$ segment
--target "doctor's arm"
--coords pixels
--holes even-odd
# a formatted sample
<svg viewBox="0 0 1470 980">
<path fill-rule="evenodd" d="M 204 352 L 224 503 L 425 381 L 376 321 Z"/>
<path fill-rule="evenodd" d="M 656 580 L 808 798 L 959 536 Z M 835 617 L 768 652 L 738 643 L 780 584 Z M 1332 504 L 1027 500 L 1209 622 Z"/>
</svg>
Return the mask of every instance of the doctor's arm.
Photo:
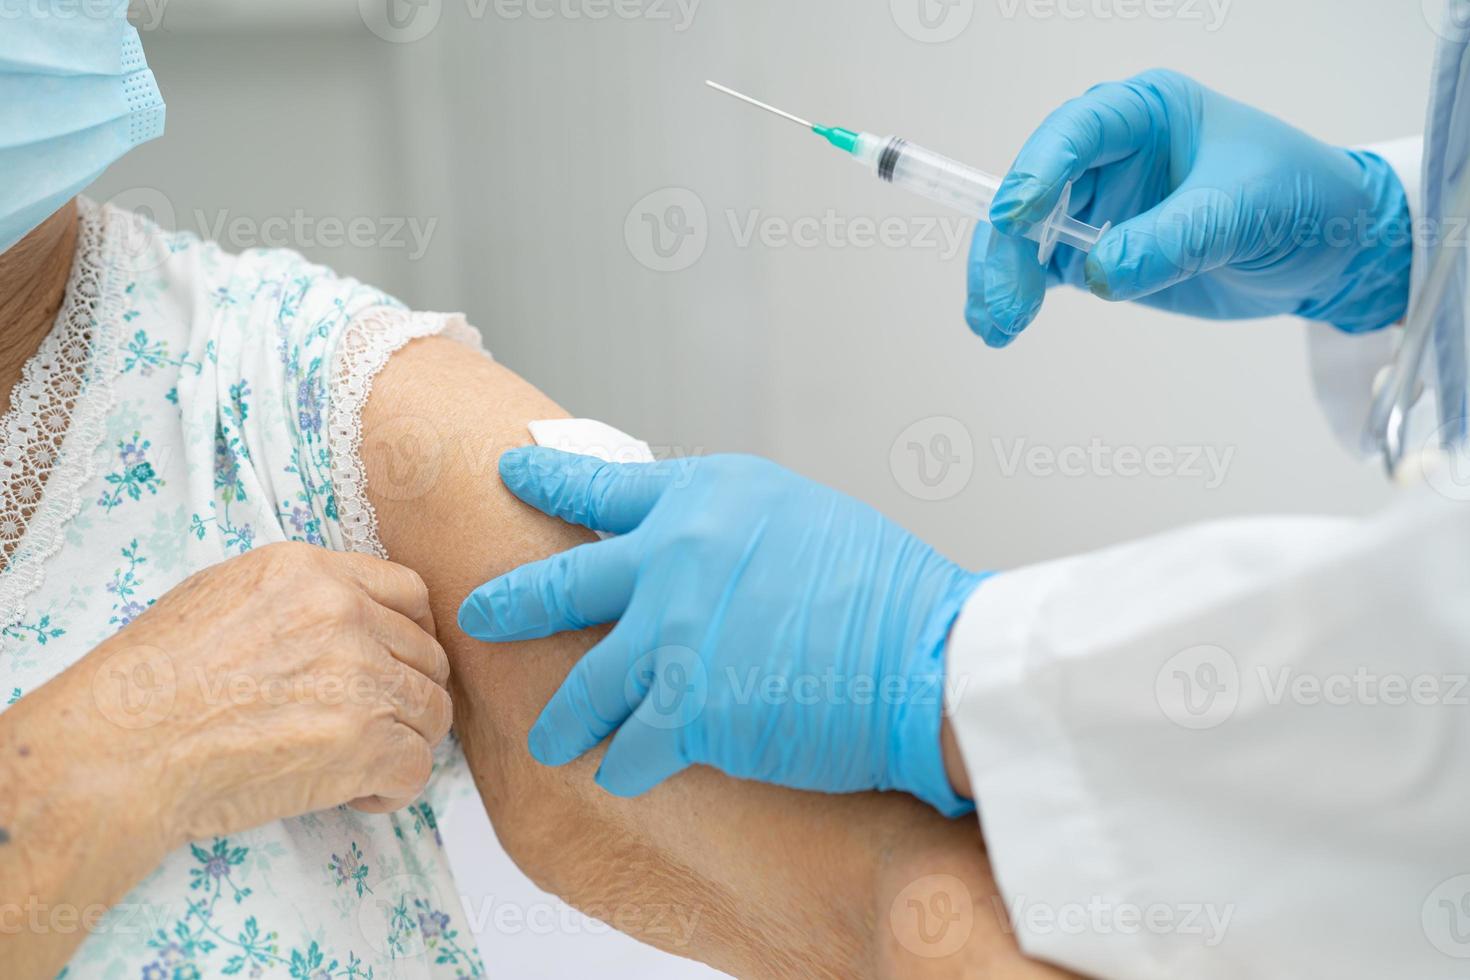
<svg viewBox="0 0 1470 980">
<path fill-rule="evenodd" d="M 601 749 L 570 765 L 551 769 L 534 762 L 527 749 L 528 730 L 569 669 L 606 631 L 591 630 L 530 642 L 490 645 L 470 640 L 454 626 L 464 595 L 493 576 L 592 539 L 589 533 L 540 514 L 516 500 L 501 485 L 495 466 L 503 450 L 529 442 L 527 421 L 565 416 L 555 404 L 504 368 L 445 339 L 416 340 L 393 357 L 376 381 L 364 417 L 362 455 L 383 541 L 393 559 L 418 571 L 427 583 L 442 641 L 452 663 L 455 724 L 496 831 L 514 860 L 541 886 L 646 942 L 742 976 L 1051 977 L 1060 973 L 1020 957 L 1008 928 L 973 821 L 949 821 L 902 794 L 819 795 L 739 782 L 707 769 L 690 769 L 636 800 L 614 797 L 593 784 Z M 412 456 L 430 431 L 434 453 Z"/>
<path fill-rule="evenodd" d="M 1461 976 L 1470 948 L 1470 687 L 1470 509 L 1426 486 L 1405 488 L 1394 507 L 1367 520 L 1292 517 L 1240 520 L 1185 530 L 1089 555 L 1000 574 L 975 593 L 950 634 L 949 663 L 955 725 L 999 884 L 1026 952 L 1100 976 Z"/>
</svg>

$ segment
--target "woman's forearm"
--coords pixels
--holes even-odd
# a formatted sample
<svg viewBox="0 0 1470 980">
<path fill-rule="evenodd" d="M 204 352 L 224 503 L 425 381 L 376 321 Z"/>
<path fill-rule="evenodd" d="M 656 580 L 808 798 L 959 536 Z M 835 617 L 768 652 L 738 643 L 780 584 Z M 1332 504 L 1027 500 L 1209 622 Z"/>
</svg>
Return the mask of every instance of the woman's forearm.
<svg viewBox="0 0 1470 980">
<path fill-rule="evenodd" d="M 53 977 L 85 937 L 100 927 L 103 915 L 162 860 L 168 849 L 158 808 L 167 804 L 156 761 L 143 746 L 148 712 L 126 696 L 146 696 L 147 679 L 114 674 L 143 666 L 125 655 L 110 661 L 106 645 L 0 714 L 0 948 L 7 977 Z"/>
</svg>

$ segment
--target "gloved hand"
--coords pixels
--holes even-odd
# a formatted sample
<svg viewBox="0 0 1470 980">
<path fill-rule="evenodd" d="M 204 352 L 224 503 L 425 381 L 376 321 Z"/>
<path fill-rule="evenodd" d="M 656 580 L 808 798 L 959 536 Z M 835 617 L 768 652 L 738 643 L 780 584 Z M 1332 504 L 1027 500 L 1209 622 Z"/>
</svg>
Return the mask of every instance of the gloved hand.
<svg viewBox="0 0 1470 980">
<path fill-rule="evenodd" d="M 1411 241 L 1409 213 L 1403 187 L 1387 163 L 1373 154 L 1325 144 L 1268 115 L 1222 96 L 1173 71 L 1150 71 L 1128 81 L 1100 85 L 1055 111 L 1026 143 L 992 203 L 993 227 L 977 226 L 970 258 L 966 321 L 991 347 L 1004 347 L 1038 315 L 1047 287 L 1060 283 L 1086 287 L 1104 300 L 1132 300 L 1197 317 L 1237 319 L 1290 313 L 1356 332 L 1382 328 L 1403 316 L 1408 302 Z M 1016 236 L 1051 213 L 1067 181 L 1074 181 L 1072 213 L 1093 224 L 1116 223 L 1089 256 L 1062 245 L 1043 269 L 1034 243 Z"/>
<path fill-rule="evenodd" d="M 542 448 L 510 450 L 500 460 L 501 479 L 520 499 L 556 517 L 623 536 L 585 545 L 514 571 L 477 588 L 460 607 L 459 624 L 467 634 L 486 641 L 523 640 L 618 620 L 612 632 L 577 664 L 530 731 L 530 752 L 545 765 L 561 765 L 579 757 L 617 731 L 595 779 L 617 796 L 637 796 L 692 764 L 707 764 L 737 777 L 832 793 L 891 788 L 910 792 L 951 816 L 970 809 L 950 788 L 940 750 L 946 640 L 957 611 L 983 578 L 955 566 L 870 507 L 761 459 L 734 455 L 647 464 L 616 464 Z"/>
</svg>

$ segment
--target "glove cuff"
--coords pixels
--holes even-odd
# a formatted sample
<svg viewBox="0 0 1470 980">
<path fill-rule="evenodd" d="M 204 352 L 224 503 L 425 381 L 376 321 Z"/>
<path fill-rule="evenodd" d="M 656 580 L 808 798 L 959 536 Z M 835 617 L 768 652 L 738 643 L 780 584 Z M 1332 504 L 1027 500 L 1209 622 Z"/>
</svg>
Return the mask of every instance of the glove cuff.
<svg viewBox="0 0 1470 980">
<path fill-rule="evenodd" d="M 1359 169 L 1365 203 L 1364 213 L 1349 226 L 1322 229 L 1327 247 L 1357 247 L 1347 266 L 1339 289 L 1304 306 L 1299 312 L 1304 318 L 1325 322 L 1349 334 L 1376 331 L 1403 319 L 1409 302 L 1415 231 L 1410 205 L 1403 185 L 1391 164 L 1374 152 L 1347 149 L 1346 154 Z"/>
<path fill-rule="evenodd" d="M 891 735 L 889 784 L 893 788 L 908 792 L 951 819 L 974 812 L 974 802 L 956 795 L 949 780 L 943 758 L 941 732 L 945 708 L 946 672 L 946 652 L 950 630 L 969 597 L 992 573 L 963 572 L 955 575 L 929 616 L 908 666 L 907 696 L 898 706 Z"/>
</svg>

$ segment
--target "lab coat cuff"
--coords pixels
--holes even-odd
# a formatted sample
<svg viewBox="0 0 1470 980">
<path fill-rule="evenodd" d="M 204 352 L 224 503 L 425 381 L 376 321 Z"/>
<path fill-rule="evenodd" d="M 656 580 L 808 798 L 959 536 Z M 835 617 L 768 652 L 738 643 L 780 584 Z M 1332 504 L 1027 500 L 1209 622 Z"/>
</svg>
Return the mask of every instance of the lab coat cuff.
<svg viewBox="0 0 1470 980">
<path fill-rule="evenodd" d="M 973 594 L 955 623 L 949 639 L 948 711 L 970 780 L 994 874 L 1020 947 L 1028 954 L 1080 970 L 1095 971 L 1109 963 L 1118 969 L 1101 973 L 1151 978 L 1166 974 L 1139 967 L 1151 961 L 1150 953 L 1135 936 L 1112 935 L 1104 950 L 1088 942 L 1085 932 L 1065 927 L 1062 919 L 1091 906 L 1122 908 L 1126 899 L 1118 888 L 1130 878 L 1105 827 L 1103 802 L 1089 790 L 1088 775 L 1081 770 L 1067 721 L 1057 709 L 1058 672 L 1040 667 L 1041 656 L 1035 655 L 1046 598 L 1070 575 L 1072 563 L 1051 563 L 998 575 Z"/>
</svg>

